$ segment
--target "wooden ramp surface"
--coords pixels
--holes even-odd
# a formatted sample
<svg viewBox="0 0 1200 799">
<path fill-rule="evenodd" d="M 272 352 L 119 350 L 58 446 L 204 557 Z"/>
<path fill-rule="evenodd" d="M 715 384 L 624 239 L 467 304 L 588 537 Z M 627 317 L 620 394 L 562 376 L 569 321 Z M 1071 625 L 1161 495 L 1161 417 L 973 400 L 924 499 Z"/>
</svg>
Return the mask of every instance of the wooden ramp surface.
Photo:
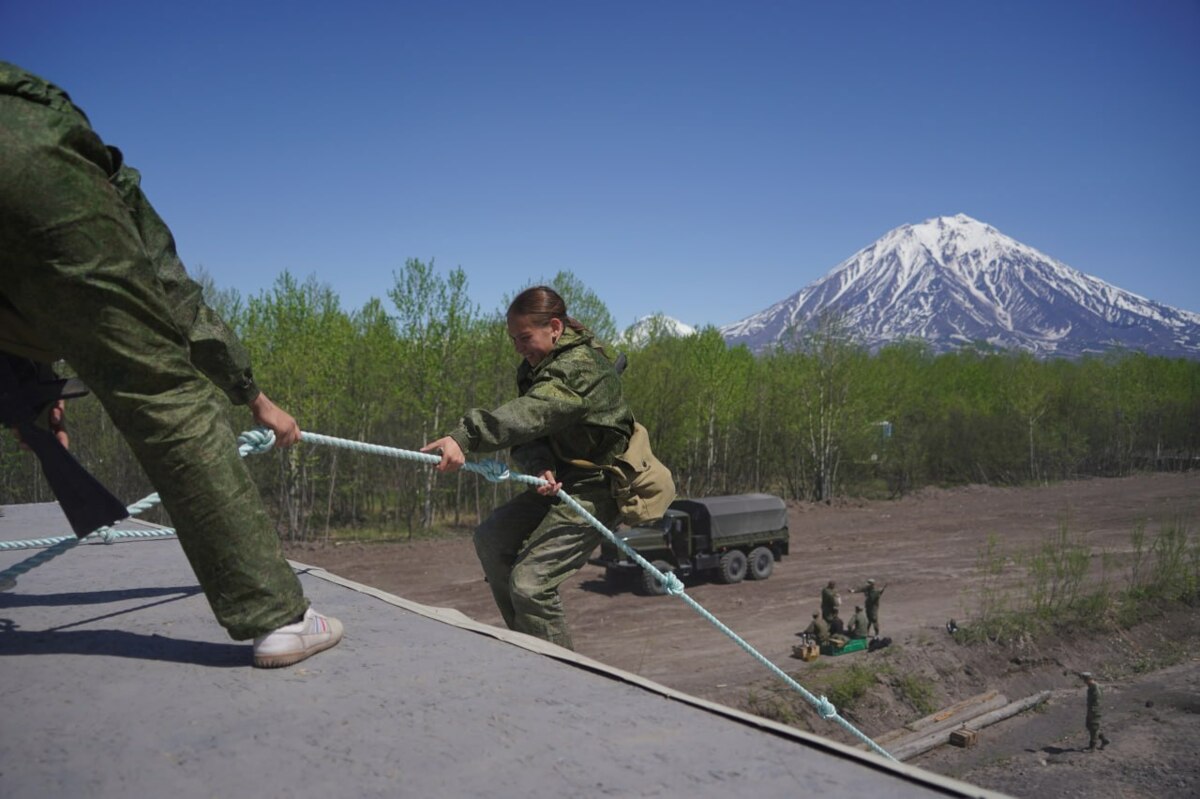
<svg viewBox="0 0 1200 799">
<path fill-rule="evenodd" d="M 215 622 L 175 539 L 81 546 L 23 576 L 0 599 L 0 794 L 7 799 L 46 797 L 310 797 L 604 796 L 726 798 L 751 790 L 756 798 L 798 796 L 863 797 L 997 796 L 989 792 L 687 696 L 521 635 L 475 623 L 455 611 L 424 607 L 297 563 L 302 582 L 315 607 L 343 619 L 347 632 L 342 645 L 292 668 L 270 671 L 248 668 L 249 646 L 229 640 Z M 55 505 L 8 506 L 0 519 L 0 540 L 18 540 L 60 534 L 65 526 Z M 33 551 L 0 552 L 0 570 L 28 557 Z"/>
</svg>

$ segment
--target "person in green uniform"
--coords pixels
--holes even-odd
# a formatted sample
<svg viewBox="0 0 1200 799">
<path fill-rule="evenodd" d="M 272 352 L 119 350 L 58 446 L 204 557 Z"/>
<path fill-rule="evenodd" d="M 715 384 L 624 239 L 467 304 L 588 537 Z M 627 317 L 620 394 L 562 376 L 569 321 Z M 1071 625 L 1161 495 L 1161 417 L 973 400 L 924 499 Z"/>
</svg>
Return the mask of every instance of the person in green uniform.
<svg viewBox="0 0 1200 799">
<path fill-rule="evenodd" d="M 827 585 L 821 592 L 821 614 L 824 620 L 828 623 L 832 623 L 833 617 L 840 605 L 840 596 L 836 590 L 836 581 L 830 580 Z"/>
<path fill-rule="evenodd" d="M 1082 672 L 1080 676 L 1087 686 L 1085 726 L 1089 734 L 1089 751 L 1096 750 L 1098 741 L 1100 750 L 1105 748 L 1110 741 L 1100 729 L 1102 712 L 1101 703 L 1101 691 L 1098 683 L 1090 672 Z"/>
<path fill-rule="evenodd" d="M 313 611 L 287 561 L 253 482 L 238 455 L 235 435 L 226 420 L 226 402 L 249 406 L 257 422 L 274 430 L 278 445 L 287 446 L 299 439 L 300 427 L 256 386 L 247 354 L 232 332 L 202 300 L 201 288 L 187 276 L 170 232 L 140 189 L 140 174 L 126 164 L 119 149 L 105 144 L 64 90 L 14 65 L 0 61 L 0 353 L 45 364 L 63 359 L 89 387 L 132 449 L 175 523 L 178 539 L 219 623 L 237 640 L 253 639 L 253 665 L 267 667 L 287 666 L 339 642 L 342 625 Z M 61 434 L 62 412 L 60 407 L 52 414 L 51 427 Z"/>
<path fill-rule="evenodd" d="M 611 528 L 619 515 L 607 472 L 570 463 L 577 460 L 608 466 L 625 451 L 635 422 L 624 398 L 618 373 L 590 331 L 569 315 L 563 298 L 549 286 L 536 286 L 522 291 L 511 303 L 506 316 L 508 333 L 522 361 L 517 370 L 518 397 L 493 410 L 469 409 L 449 434 L 425 445 L 421 451 L 441 451 L 440 472 L 456 471 L 464 464 L 466 452 L 485 453 L 507 448 L 520 471 L 545 479 L 550 484 L 528 490 L 494 511 L 475 531 L 474 542 L 484 573 L 505 623 L 511 629 L 533 635 L 569 649 L 573 647 L 558 587 L 581 568 L 602 538 L 600 533 L 554 496 L 561 487 L 602 523 Z"/>
<path fill-rule="evenodd" d="M 831 633 L 828 625 L 818 611 L 812 614 L 812 620 L 806 629 L 801 633 L 813 638 L 818 644 L 823 645 L 829 642 Z"/>
<path fill-rule="evenodd" d="M 878 616 L 881 596 L 887 586 L 877 587 L 875 579 L 868 579 L 865 585 L 855 590 L 856 593 L 863 593 L 865 598 L 865 610 L 869 625 L 868 631 L 873 626 L 876 636 L 880 635 Z"/>
<path fill-rule="evenodd" d="M 848 633 L 851 639 L 866 639 L 869 635 L 869 623 L 861 605 L 856 605 L 848 627 Z"/>
</svg>

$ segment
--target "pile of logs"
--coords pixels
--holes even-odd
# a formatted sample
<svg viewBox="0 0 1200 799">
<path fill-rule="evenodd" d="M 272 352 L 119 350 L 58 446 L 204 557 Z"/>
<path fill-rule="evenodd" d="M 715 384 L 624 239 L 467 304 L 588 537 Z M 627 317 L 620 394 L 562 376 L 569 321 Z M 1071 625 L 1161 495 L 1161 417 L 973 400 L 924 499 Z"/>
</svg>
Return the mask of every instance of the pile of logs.
<svg viewBox="0 0 1200 799">
<path fill-rule="evenodd" d="M 874 741 L 898 760 L 903 761 L 924 753 L 949 742 L 952 732 L 963 730 L 975 732 L 985 727 L 1034 707 L 1043 702 L 1050 696 L 1051 691 L 1043 691 L 1012 703 L 1003 695 L 993 690 L 958 702 L 937 712 L 878 737 Z"/>
</svg>

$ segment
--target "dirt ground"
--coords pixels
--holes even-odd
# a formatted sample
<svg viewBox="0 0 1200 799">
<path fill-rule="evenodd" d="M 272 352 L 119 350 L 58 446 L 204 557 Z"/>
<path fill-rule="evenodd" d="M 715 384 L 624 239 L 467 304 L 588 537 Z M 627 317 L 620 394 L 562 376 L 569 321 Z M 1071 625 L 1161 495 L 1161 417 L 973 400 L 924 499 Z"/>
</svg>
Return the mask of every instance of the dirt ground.
<svg viewBox="0 0 1200 799">
<path fill-rule="evenodd" d="M 968 620 L 977 606 L 980 554 L 992 534 L 1011 557 L 1051 538 L 1064 523 L 1071 536 L 1085 538 L 1098 570 L 1102 551 L 1121 560 L 1132 552 L 1132 532 L 1141 524 L 1151 538 L 1163 523 L 1186 522 L 1195 540 L 1200 512 L 1200 472 L 1067 482 L 1047 487 L 928 489 L 900 500 L 790 506 L 791 553 L 779 562 L 769 580 L 727 585 L 701 581 L 689 583 L 687 593 L 803 685 L 856 663 L 889 664 L 880 686 L 899 675 L 921 673 L 934 681 L 936 708 L 994 687 L 1015 700 L 1044 689 L 1055 692 L 1042 708 L 987 728 L 971 750 L 944 747 L 911 762 L 1019 797 L 1194 797 L 1200 795 L 1200 769 L 1195 760 L 1200 732 L 1200 628 L 1196 613 L 1182 612 L 1109 640 L 1062 640 L 1013 648 L 959 646 L 944 630 L 948 619 Z M 787 688 L 681 602 L 670 597 L 647 597 L 606 584 L 601 568 L 588 566 L 563 586 L 563 597 L 578 652 L 695 695 L 760 713 L 764 698 Z M 502 625 L 478 565 L 468 534 L 460 537 L 408 543 L 289 547 L 288 556 L 426 604 L 455 608 L 480 621 Z M 837 581 L 844 607 L 853 610 L 855 588 L 870 577 L 887 586 L 879 611 L 883 634 L 894 639 L 889 649 L 805 663 L 790 657 L 796 636 L 819 605 L 819 590 L 830 578 Z M 1095 671 L 1105 688 L 1105 730 L 1115 742 L 1103 751 L 1086 752 L 1082 684 L 1069 671 Z M 872 694 L 844 714 L 874 737 L 925 714 Z M 840 731 L 808 713 L 782 720 L 843 741 Z M 1018 584 L 1022 573 L 1014 562 L 1005 577 Z"/>
</svg>

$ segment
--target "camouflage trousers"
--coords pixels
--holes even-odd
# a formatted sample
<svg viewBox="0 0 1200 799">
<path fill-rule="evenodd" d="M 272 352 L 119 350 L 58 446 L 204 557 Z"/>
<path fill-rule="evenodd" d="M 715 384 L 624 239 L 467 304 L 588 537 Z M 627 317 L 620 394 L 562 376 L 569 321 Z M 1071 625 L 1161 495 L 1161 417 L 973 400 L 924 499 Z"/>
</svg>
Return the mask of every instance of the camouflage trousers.
<svg viewBox="0 0 1200 799">
<path fill-rule="evenodd" d="M 106 147 L 73 104 L 42 85 L 43 102 L 12 94 L 0 94 L 0 312 L 8 321 L 0 327 L 0 349 L 32 356 L 43 350 L 64 359 L 91 389 L 131 447 L 176 525 L 179 540 L 216 617 L 235 639 L 243 640 L 270 631 L 298 617 L 308 605 L 297 578 L 285 559 L 256 488 L 237 453 L 235 436 L 226 418 L 227 401 L 191 361 L 187 339 L 177 327 L 144 239 L 147 231 L 170 234 L 136 187 L 136 173 L 119 166 L 119 153 Z"/>
<path fill-rule="evenodd" d="M 509 628 L 538 637 L 569 649 L 573 648 L 558 587 L 581 568 L 602 540 L 601 533 L 585 522 L 565 504 L 555 498 L 542 496 L 530 489 L 494 511 L 475 531 L 474 542 L 479 559 L 501 615 Z M 585 489 L 577 486 L 566 490 L 590 513 L 610 528 L 619 514 L 609 488 L 605 484 Z"/>
<path fill-rule="evenodd" d="M 1098 744 L 1101 749 L 1108 745 L 1109 740 L 1101 730 L 1099 719 L 1089 719 L 1086 724 L 1086 728 L 1089 734 L 1089 749 L 1096 749 Z"/>
</svg>

